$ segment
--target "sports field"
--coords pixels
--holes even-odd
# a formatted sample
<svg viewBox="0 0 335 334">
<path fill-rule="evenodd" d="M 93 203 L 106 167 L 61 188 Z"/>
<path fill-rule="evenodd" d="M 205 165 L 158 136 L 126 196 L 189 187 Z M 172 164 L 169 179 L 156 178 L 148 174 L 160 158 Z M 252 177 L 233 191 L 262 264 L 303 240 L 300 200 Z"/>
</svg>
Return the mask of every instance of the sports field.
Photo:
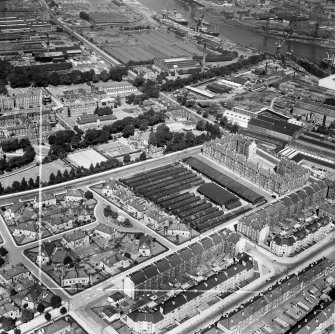
<svg viewBox="0 0 335 334">
<path fill-rule="evenodd" d="M 90 149 L 86 150 L 75 153 L 68 155 L 68 159 L 74 164 L 77 166 L 82 166 L 85 168 L 89 168 L 92 163 L 95 167 L 95 165 L 104 161 L 107 161 L 107 159 L 93 149 Z"/>
<path fill-rule="evenodd" d="M 40 170 L 39 166 L 35 166 L 25 171 L 9 176 L 5 176 L 0 178 L 0 181 L 3 187 L 11 186 L 14 181 L 19 181 L 20 183 L 23 178 L 25 178 L 27 182 L 31 177 L 34 181 L 39 174 L 40 176 Z M 55 161 L 45 164 L 44 163 L 41 167 L 42 171 L 42 182 L 46 182 L 49 181 L 50 174 L 53 173 L 56 175 L 59 169 L 62 172 L 66 169 L 70 170 L 70 167 L 66 167 L 62 161 L 60 160 L 55 160 Z"/>
</svg>

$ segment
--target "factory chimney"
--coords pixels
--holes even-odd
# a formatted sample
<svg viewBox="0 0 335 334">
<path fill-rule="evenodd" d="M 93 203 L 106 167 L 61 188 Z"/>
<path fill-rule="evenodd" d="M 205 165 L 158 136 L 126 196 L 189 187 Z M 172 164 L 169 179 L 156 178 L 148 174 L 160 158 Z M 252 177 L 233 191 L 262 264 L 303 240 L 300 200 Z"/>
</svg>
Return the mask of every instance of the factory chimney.
<svg viewBox="0 0 335 334">
<path fill-rule="evenodd" d="M 206 64 L 206 50 L 207 46 L 206 42 L 204 43 L 203 56 L 202 65 L 202 69 L 204 69 Z"/>
</svg>

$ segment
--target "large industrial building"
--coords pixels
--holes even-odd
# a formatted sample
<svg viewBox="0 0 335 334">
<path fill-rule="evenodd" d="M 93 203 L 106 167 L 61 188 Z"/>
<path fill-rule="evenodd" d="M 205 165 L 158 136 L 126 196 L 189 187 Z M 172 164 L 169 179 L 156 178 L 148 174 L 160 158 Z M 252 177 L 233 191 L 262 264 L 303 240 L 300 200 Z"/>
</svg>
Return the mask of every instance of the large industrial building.
<svg viewBox="0 0 335 334">
<path fill-rule="evenodd" d="M 330 90 L 335 91 L 335 74 L 334 74 L 322 79 L 319 79 L 318 85 L 321 87 L 326 88 Z"/>
<path fill-rule="evenodd" d="M 257 148 L 256 143 L 240 135 L 231 135 L 220 139 L 205 143 L 203 147 L 203 154 L 220 163 L 239 175 L 249 180 L 261 188 L 269 192 L 282 195 L 288 192 L 299 188 L 306 184 L 308 177 L 308 170 L 287 159 L 277 160 L 273 157 L 269 155 L 269 159 L 276 161 L 276 171 L 272 168 L 264 168 L 257 158 Z M 266 159 L 267 155 L 264 153 L 262 159 Z"/>
</svg>

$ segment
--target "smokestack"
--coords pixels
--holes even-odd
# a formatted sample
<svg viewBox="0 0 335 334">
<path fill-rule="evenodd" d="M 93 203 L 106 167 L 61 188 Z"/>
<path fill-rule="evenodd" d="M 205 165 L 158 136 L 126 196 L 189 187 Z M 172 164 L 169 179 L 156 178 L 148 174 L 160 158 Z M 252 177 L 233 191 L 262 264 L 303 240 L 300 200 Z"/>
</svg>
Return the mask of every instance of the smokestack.
<svg viewBox="0 0 335 334">
<path fill-rule="evenodd" d="M 205 68 L 206 60 L 206 49 L 207 45 L 205 41 L 204 46 L 203 53 L 202 68 L 203 69 Z"/>
<path fill-rule="evenodd" d="M 268 62 L 266 62 L 265 73 L 266 77 L 268 73 Z"/>
</svg>

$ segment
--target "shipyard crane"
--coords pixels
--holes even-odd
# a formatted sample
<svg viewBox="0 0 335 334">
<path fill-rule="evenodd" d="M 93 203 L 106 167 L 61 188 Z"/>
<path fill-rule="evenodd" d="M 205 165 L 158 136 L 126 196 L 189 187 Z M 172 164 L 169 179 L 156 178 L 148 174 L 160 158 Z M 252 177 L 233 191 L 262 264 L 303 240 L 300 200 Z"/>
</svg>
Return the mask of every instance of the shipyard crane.
<svg viewBox="0 0 335 334">
<path fill-rule="evenodd" d="M 200 17 L 194 17 L 195 22 L 196 20 L 196 24 L 195 31 L 197 32 L 199 31 L 199 27 L 200 27 L 203 21 L 203 19 L 205 15 L 205 10 L 203 10 L 199 16 Z"/>
<path fill-rule="evenodd" d="M 286 50 L 284 56 L 284 62 L 286 59 L 290 59 L 293 52 L 293 50 L 290 50 L 289 46 L 287 42 L 288 36 L 289 38 L 292 34 L 288 34 L 284 37 L 280 39 L 275 43 L 276 47 L 276 58 L 280 59 L 282 47 L 285 45 L 286 46 Z"/>
</svg>

